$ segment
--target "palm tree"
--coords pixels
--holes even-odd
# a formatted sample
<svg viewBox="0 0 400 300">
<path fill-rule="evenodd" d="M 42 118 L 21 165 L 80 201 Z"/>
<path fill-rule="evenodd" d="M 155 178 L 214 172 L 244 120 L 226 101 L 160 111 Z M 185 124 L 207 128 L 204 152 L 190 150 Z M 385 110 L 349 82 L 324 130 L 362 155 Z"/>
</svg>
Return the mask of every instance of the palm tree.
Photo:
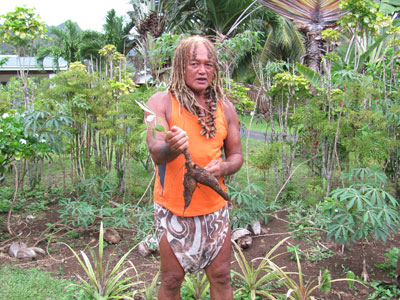
<svg viewBox="0 0 400 300">
<path fill-rule="evenodd" d="M 80 57 L 83 59 L 91 59 L 96 58 L 97 60 L 100 56 L 98 52 L 98 51 L 104 47 L 107 43 L 105 36 L 105 34 L 95 31 L 90 30 L 86 30 L 81 33 L 82 37 L 81 36 L 80 51 Z"/>
<path fill-rule="evenodd" d="M 132 20 L 128 23 L 124 25 L 122 17 L 118 17 L 114 9 L 107 12 L 106 18 L 106 22 L 103 26 L 105 33 L 106 44 L 111 44 L 116 46 L 118 52 L 126 55 L 133 46 L 132 42 L 128 38 L 130 30 L 134 27 L 134 21 Z"/>
<path fill-rule="evenodd" d="M 82 35 L 77 23 L 67 20 L 64 24 L 64 28 L 60 27 L 52 26 L 49 31 L 49 33 L 55 36 L 54 42 L 52 46 L 45 48 L 39 49 L 37 56 L 38 61 L 42 61 L 47 56 L 51 56 L 54 58 L 54 62 L 57 63 L 60 57 L 64 58 L 69 64 L 72 62 L 79 61 L 81 60 L 80 53 L 80 45 L 82 41 Z"/>
<path fill-rule="evenodd" d="M 345 12 L 340 10 L 339 7 L 340 0 L 315 0 L 311 1 L 303 0 L 295 0 L 291 1 L 285 0 L 257 0 L 260 4 L 274 11 L 284 17 L 295 22 L 296 27 L 303 31 L 307 36 L 306 47 L 305 64 L 318 73 L 320 70 L 320 65 L 322 54 L 322 43 L 321 32 L 325 29 L 336 26 L 336 23 Z"/>
<path fill-rule="evenodd" d="M 168 21 L 168 28 L 172 31 L 180 33 L 199 33 L 209 35 L 227 34 L 240 16 L 254 1 L 250 0 L 229 0 L 225 1 L 213 0 L 195 0 L 175 1 L 165 0 L 160 2 L 162 2 L 164 6 Z"/>
</svg>

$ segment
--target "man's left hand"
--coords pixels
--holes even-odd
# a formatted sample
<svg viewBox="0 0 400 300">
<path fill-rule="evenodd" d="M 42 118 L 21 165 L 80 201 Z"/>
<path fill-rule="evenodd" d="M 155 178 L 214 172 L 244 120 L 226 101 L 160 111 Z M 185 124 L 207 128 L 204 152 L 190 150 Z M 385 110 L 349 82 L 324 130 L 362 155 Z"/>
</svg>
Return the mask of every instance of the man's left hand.
<svg viewBox="0 0 400 300">
<path fill-rule="evenodd" d="M 204 169 L 208 171 L 210 173 L 217 178 L 224 176 L 225 172 L 225 163 L 221 161 L 217 160 L 212 160 Z"/>
</svg>

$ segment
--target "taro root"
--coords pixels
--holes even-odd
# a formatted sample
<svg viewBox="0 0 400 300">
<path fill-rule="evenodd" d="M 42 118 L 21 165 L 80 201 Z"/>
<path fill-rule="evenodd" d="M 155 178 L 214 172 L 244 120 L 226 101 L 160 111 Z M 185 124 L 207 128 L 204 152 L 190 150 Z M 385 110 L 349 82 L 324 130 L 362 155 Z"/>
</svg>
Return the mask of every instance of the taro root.
<svg viewBox="0 0 400 300">
<path fill-rule="evenodd" d="M 185 172 L 183 181 L 184 189 L 184 213 L 187 207 L 190 205 L 194 191 L 196 188 L 198 183 L 208 186 L 216 192 L 221 196 L 227 201 L 230 201 L 228 194 L 223 190 L 218 181 L 217 178 L 212 175 L 206 170 L 193 162 L 189 152 L 185 149 L 184 153 L 186 161 L 185 162 L 186 174 Z"/>
</svg>

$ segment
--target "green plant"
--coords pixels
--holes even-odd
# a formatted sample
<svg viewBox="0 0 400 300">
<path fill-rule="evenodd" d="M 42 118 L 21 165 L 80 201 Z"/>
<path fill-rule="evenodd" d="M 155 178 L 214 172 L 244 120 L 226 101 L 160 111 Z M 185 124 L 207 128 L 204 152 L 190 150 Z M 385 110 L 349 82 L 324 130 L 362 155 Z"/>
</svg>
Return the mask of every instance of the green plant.
<svg viewBox="0 0 400 300">
<path fill-rule="evenodd" d="M 196 274 L 187 274 L 181 290 L 182 298 L 186 300 L 200 300 L 209 299 L 208 291 L 209 291 L 210 284 L 207 278 L 206 274 L 201 274 L 200 272 Z"/>
<path fill-rule="evenodd" d="M 299 247 L 301 246 L 298 244 L 294 246 L 287 246 L 287 252 L 291 254 L 290 259 L 292 260 L 301 259 L 301 255 L 300 256 L 299 252 L 301 253 Z"/>
<path fill-rule="evenodd" d="M 6 266 L 4 265 L 0 267 L 0 298 L 10 300 L 18 300 L 22 299 L 27 300 L 38 300 L 55 299 L 64 300 L 77 299 L 82 300 L 89 299 L 81 297 L 78 292 L 66 287 L 72 282 L 69 281 L 52 277 L 50 273 L 46 272 L 39 268 L 26 268 L 11 266 Z"/>
<path fill-rule="evenodd" d="M 241 84 L 237 83 L 232 80 L 233 81 L 230 81 L 231 86 L 229 90 L 225 88 L 224 90 L 228 99 L 230 99 L 234 104 L 235 108 L 237 112 L 241 117 L 251 112 L 254 106 L 254 101 L 253 101 L 249 98 L 248 93 L 249 88 L 248 88 Z M 247 126 L 244 127 L 248 128 Z"/>
<path fill-rule="evenodd" d="M 297 239 L 312 240 L 318 238 L 317 234 L 320 232 L 312 228 L 319 228 L 327 223 L 327 218 L 321 212 L 321 207 L 317 205 L 311 205 L 304 200 L 297 201 L 292 201 L 290 204 L 290 209 L 288 213 L 287 217 L 290 222 L 287 229 L 294 231 L 292 237 Z"/>
<path fill-rule="evenodd" d="M 266 297 L 269 299 L 276 299 L 270 293 L 263 289 L 263 287 L 277 277 L 276 271 L 269 265 L 270 260 L 277 256 L 271 257 L 275 250 L 285 242 L 289 239 L 289 236 L 278 243 L 262 258 L 254 259 L 249 263 L 246 259 L 241 249 L 237 244 L 233 242 L 235 250 L 234 253 L 235 258 L 240 268 L 241 273 L 234 271 L 231 272 L 241 280 L 241 287 L 234 293 L 242 293 L 249 294 L 251 300 L 255 300 L 257 295 L 261 295 Z M 259 264 L 255 267 L 255 260 L 261 260 Z"/>
<path fill-rule="evenodd" d="M 74 201 L 70 201 L 72 199 L 68 198 L 60 201 L 60 209 L 57 211 L 60 213 L 60 217 L 64 224 L 68 225 L 72 225 L 74 227 L 82 227 L 87 228 L 92 225 L 95 219 L 96 213 L 97 210 L 95 206 L 86 202 Z"/>
<path fill-rule="evenodd" d="M 327 259 L 335 255 L 335 253 L 331 250 L 317 245 L 314 247 L 312 247 L 306 251 L 306 256 L 307 260 L 314 262 L 319 262 L 325 259 Z"/>
<path fill-rule="evenodd" d="M 16 113 L 12 115 L 8 113 L 4 113 L 0 118 L 0 173 L 4 172 L 6 167 L 15 161 L 18 161 L 24 158 L 34 157 L 43 157 L 52 151 L 51 150 L 47 142 L 37 135 L 29 135 L 25 130 L 24 119 L 25 115 Z"/>
<path fill-rule="evenodd" d="M 80 192 L 80 200 L 88 203 L 95 204 L 98 206 L 103 205 L 110 199 L 115 184 L 112 179 L 109 178 L 109 174 L 103 177 L 101 176 L 92 176 L 87 179 L 79 184 L 78 188 Z"/>
<path fill-rule="evenodd" d="M 349 269 L 346 273 L 346 278 L 349 279 L 354 279 L 352 280 L 356 279 L 356 276 L 354 272 L 350 270 Z M 354 281 L 349 281 L 347 282 L 349 287 L 349 288 L 353 289 L 354 287 Z"/>
<path fill-rule="evenodd" d="M 374 292 L 368 296 L 367 300 L 388 300 L 399 299 L 400 295 L 400 289 L 399 289 L 394 285 L 381 285 L 380 282 L 371 282 L 370 285 L 374 290 Z"/>
<path fill-rule="evenodd" d="M 82 260 L 79 256 L 69 245 L 65 244 L 71 251 L 88 277 L 88 281 L 84 280 L 81 276 L 78 276 L 81 284 L 73 284 L 71 285 L 83 290 L 90 296 L 97 300 L 116 299 L 133 299 L 133 298 L 137 291 L 135 290 L 132 292 L 128 290 L 142 283 L 142 282 L 135 278 L 129 276 L 124 277 L 129 270 L 135 269 L 131 262 L 130 267 L 123 269 L 123 267 L 127 264 L 126 260 L 128 256 L 136 246 L 132 248 L 123 255 L 110 272 L 109 269 L 109 265 L 111 261 L 111 255 L 104 268 L 103 256 L 104 242 L 103 236 L 104 236 L 103 224 L 101 222 L 100 227 L 98 250 L 98 254 L 97 255 L 92 247 L 88 247 L 93 263 L 91 263 L 87 255 L 82 250 L 81 252 Z"/>
<path fill-rule="evenodd" d="M 380 170 L 375 170 L 367 167 L 365 168 L 355 168 L 351 169 L 348 173 L 344 173 L 343 176 L 346 179 L 350 182 L 354 183 L 365 184 L 369 184 L 373 186 L 377 186 L 384 185 L 387 181 L 387 177 L 385 173 Z"/>
<path fill-rule="evenodd" d="M 96 218 L 100 218 L 106 227 L 119 228 L 130 228 L 132 225 L 130 211 L 132 208 L 130 204 L 122 204 L 117 207 L 111 207 L 103 206 L 99 207 L 93 204 L 82 201 L 73 201 L 69 198 L 65 199 L 61 199 L 59 202 L 60 207 L 58 211 L 60 213 L 60 217 L 64 224 L 78 228 L 79 227 L 87 228 L 95 223 Z"/>
<path fill-rule="evenodd" d="M 357 240 L 363 240 L 372 234 L 376 240 L 380 239 L 385 241 L 387 236 L 398 227 L 400 221 L 400 217 L 396 211 L 398 204 L 396 199 L 383 189 L 365 184 L 360 185 L 336 189 L 331 192 L 330 197 L 327 197 L 322 204 L 323 208 L 322 212 L 328 216 L 331 220 L 326 226 L 328 232 L 327 237 L 344 244 Z"/>
<path fill-rule="evenodd" d="M 336 279 L 332 280 L 329 270 L 324 270 L 319 279 L 319 283 L 315 284 L 315 280 L 305 283 L 304 280 L 301 266 L 297 251 L 295 251 L 298 271 L 297 273 L 290 272 L 286 272 L 280 267 L 268 259 L 269 267 L 274 271 L 276 275 L 279 279 L 285 285 L 288 290 L 286 299 L 299 300 L 311 300 L 312 298 L 311 294 L 312 294 L 314 290 L 319 289 L 325 293 L 329 292 L 331 287 L 331 283 L 339 281 L 351 281 L 360 282 L 353 279 L 348 278 L 344 279 Z M 298 274 L 297 280 L 291 275 Z"/>
<path fill-rule="evenodd" d="M 263 147 L 260 147 L 254 150 L 251 154 L 249 158 L 250 165 L 261 170 L 264 174 L 264 180 L 266 180 L 266 174 L 269 169 L 275 166 L 279 163 L 280 154 L 280 150 L 282 147 L 282 142 L 274 142 Z"/>
<path fill-rule="evenodd" d="M 142 291 L 141 289 L 141 294 L 144 299 L 145 300 L 156 300 L 156 296 L 154 296 L 154 294 L 158 279 L 159 279 L 160 272 L 159 270 L 155 276 L 154 276 L 152 281 L 149 286 L 145 286 L 145 287 Z"/>
<path fill-rule="evenodd" d="M 139 206 L 139 205 L 135 206 L 134 209 L 133 218 L 135 221 L 135 227 L 136 233 L 134 237 L 133 238 L 135 243 L 137 243 L 144 239 L 147 236 L 154 233 L 155 227 L 155 223 L 153 215 L 154 211 L 154 207 L 151 203 L 150 205 Z"/>
<path fill-rule="evenodd" d="M 2 187 L 0 190 L 0 212 L 2 212 L 4 213 L 8 211 L 10 206 L 12 197 L 14 192 L 14 188 L 12 187 Z M 21 203 L 18 201 L 16 207 L 15 205 L 14 210 L 18 210 L 22 207 L 17 207 L 19 206 L 17 205 Z"/>
<path fill-rule="evenodd" d="M 268 207 L 263 197 L 258 195 L 263 194 L 261 189 L 258 185 L 250 184 L 243 188 L 231 185 L 227 185 L 228 189 L 228 193 L 233 203 L 233 207 L 231 215 L 231 222 L 233 228 L 241 227 L 245 228 L 246 226 L 251 224 L 257 220 L 264 222 L 266 224 L 268 220 L 266 212 L 268 211 Z"/>
<path fill-rule="evenodd" d="M 395 275 L 396 268 L 399 255 L 399 248 L 395 247 L 394 247 L 390 249 L 389 249 L 384 253 L 385 259 L 385 263 L 381 264 L 375 264 L 375 266 L 381 269 L 387 270 L 389 272 L 389 276 L 392 277 L 396 276 Z"/>
</svg>

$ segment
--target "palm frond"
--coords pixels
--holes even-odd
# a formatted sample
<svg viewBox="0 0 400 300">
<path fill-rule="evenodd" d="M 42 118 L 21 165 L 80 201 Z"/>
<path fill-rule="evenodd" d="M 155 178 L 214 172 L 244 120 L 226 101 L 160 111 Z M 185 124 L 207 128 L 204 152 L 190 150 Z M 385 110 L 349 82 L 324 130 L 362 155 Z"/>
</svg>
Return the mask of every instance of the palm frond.
<svg viewBox="0 0 400 300">
<path fill-rule="evenodd" d="M 296 71 L 303 75 L 303 76 L 307 78 L 314 87 L 321 88 L 322 84 L 321 83 L 320 76 L 318 73 L 311 69 L 306 66 L 299 63 L 296 63 Z"/>
<path fill-rule="evenodd" d="M 340 0 L 291 0 L 293 1 L 285 0 L 258 0 L 263 6 L 267 7 L 282 16 L 291 20 L 307 24 L 318 24 L 324 26 L 334 25 L 339 18 L 346 12 L 339 9 Z"/>
</svg>

